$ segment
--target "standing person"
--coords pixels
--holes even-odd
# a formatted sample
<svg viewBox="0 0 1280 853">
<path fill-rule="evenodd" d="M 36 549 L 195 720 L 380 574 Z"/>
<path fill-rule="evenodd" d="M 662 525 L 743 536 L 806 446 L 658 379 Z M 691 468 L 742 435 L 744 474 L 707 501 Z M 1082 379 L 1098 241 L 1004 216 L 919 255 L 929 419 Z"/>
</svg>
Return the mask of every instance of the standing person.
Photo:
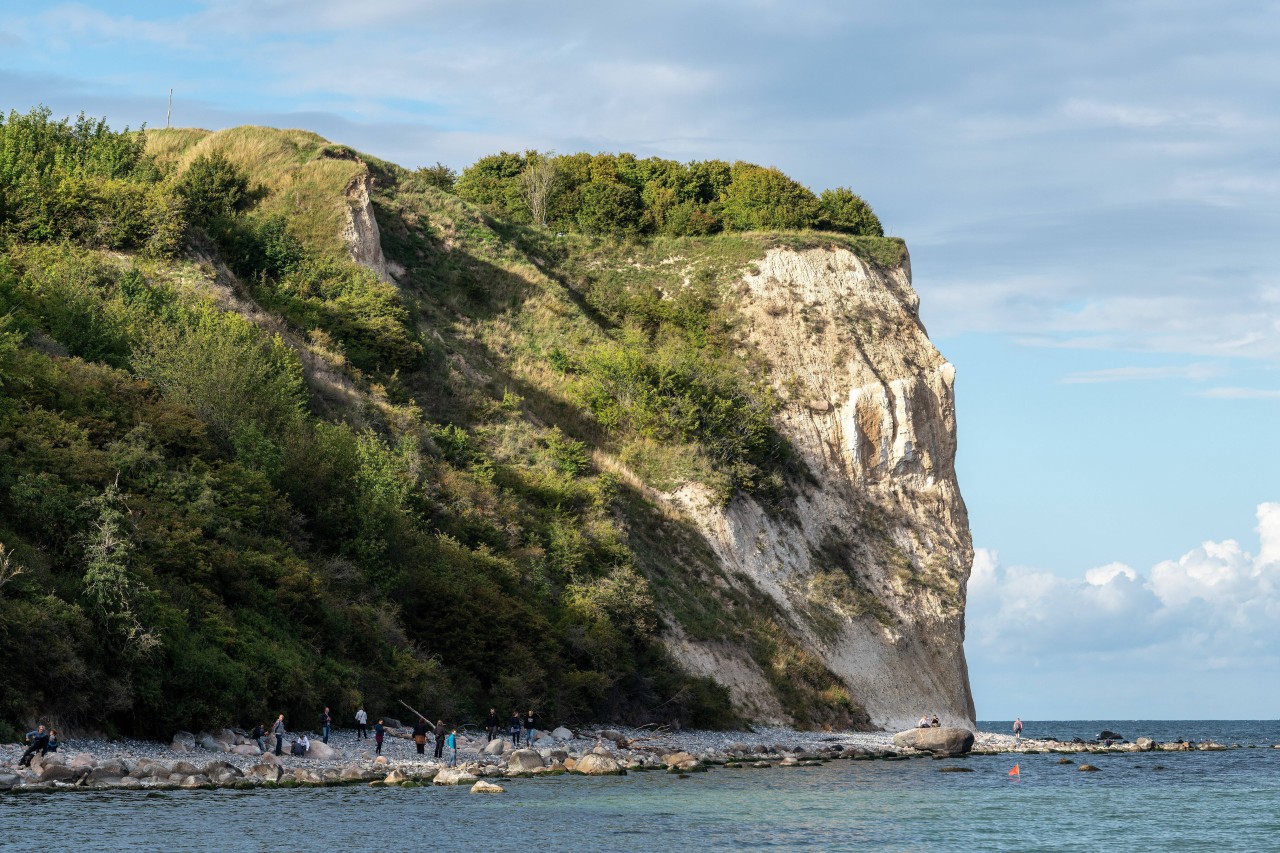
<svg viewBox="0 0 1280 853">
<path fill-rule="evenodd" d="M 357 739 L 368 739 L 368 734 L 367 727 L 368 717 L 361 703 L 355 715 L 355 720 L 357 728 Z"/>
<path fill-rule="evenodd" d="M 252 735 L 261 753 L 265 753 L 266 750 L 263 738 L 264 738 L 266 731 L 264 724 L 258 723 L 252 731 Z"/>
<path fill-rule="evenodd" d="M 448 736 L 444 743 L 451 751 L 451 756 L 448 763 L 449 767 L 457 767 L 457 733 L 455 728 Z"/>
<path fill-rule="evenodd" d="M 494 740 L 499 725 L 499 721 L 496 709 L 491 708 L 486 719 L 486 726 L 487 740 L 490 741 Z"/>
<path fill-rule="evenodd" d="M 1023 726 L 1022 722 L 1020 718 L 1016 718 L 1013 724 L 1013 731 L 1016 742 L 1020 742 L 1021 736 L 1022 736 Z"/>
<path fill-rule="evenodd" d="M 446 727 L 442 720 L 438 720 L 435 726 L 434 731 L 435 746 L 434 751 L 434 757 L 438 759 L 442 757 L 446 732 Z"/>
<path fill-rule="evenodd" d="M 27 733 L 26 739 L 29 745 L 19 761 L 19 766 L 29 766 L 37 751 L 43 753 L 49 743 L 50 735 L 42 723 L 37 729 Z"/>
<path fill-rule="evenodd" d="M 385 729 L 384 728 L 383 722 L 380 718 L 374 726 L 374 736 L 376 748 L 375 751 L 375 755 L 380 755 L 383 746 Z"/>
<path fill-rule="evenodd" d="M 530 709 L 524 721 L 524 725 L 526 732 L 526 746 L 531 748 L 535 743 L 537 735 L 538 718 L 533 709 Z"/>
<path fill-rule="evenodd" d="M 284 715 L 280 714 L 273 725 L 272 732 L 276 739 L 274 753 L 277 757 L 283 755 L 283 748 L 284 738 L 286 733 L 284 721 Z"/>
<path fill-rule="evenodd" d="M 425 754 L 425 748 L 426 740 L 431 727 L 427 720 L 419 715 L 417 723 L 413 726 L 413 739 L 416 745 L 418 754 Z"/>
<path fill-rule="evenodd" d="M 332 718 L 330 712 L 330 707 L 325 706 L 320 718 L 322 738 L 323 743 L 328 744 L 330 736 L 332 724 Z"/>
<path fill-rule="evenodd" d="M 512 738 L 513 746 L 520 747 L 520 734 L 522 726 L 518 711 L 513 711 L 509 723 L 509 733 Z"/>
</svg>

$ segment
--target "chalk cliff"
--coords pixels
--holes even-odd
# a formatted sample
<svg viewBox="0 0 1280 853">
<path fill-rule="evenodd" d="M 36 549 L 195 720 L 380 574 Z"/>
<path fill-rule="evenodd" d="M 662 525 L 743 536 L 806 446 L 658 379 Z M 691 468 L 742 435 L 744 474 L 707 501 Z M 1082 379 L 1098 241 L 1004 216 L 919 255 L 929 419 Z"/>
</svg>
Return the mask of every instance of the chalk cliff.
<svg viewBox="0 0 1280 853">
<path fill-rule="evenodd" d="M 843 249 L 794 250 L 774 248 L 743 277 L 734 295 L 743 320 L 743 338 L 768 363 L 773 387 L 784 403 L 776 418 L 779 431 L 790 441 L 813 477 L 793 484 L 791 497 L 772 507 L 742 495 L 723 507 L 699 484 L 687 484 L 663 498 L 692 519 L 721 564 L 727 583 L 748 594 L 771 598 L 783 629 L 845 685 L 852 703 L 866 711 L 865 725 L 891 729 L 912 726 L 922 712 L 937 713 L 946 725 L 973 726 L 975 714 L 963 651 L 965 588 L 973 557 L 967 514 L 955 476 L 956 428 L 953 389 L 955 371 L 931 343 L 919 319 L 908 259 L 892 270 L 880 268 Z M 725 682 L 741 712 L 756 719 L 791 721 L 754 659 L 729 644 L 690 640 L 676 630 L 667 645 L 687 668 Z"/>
</svg>

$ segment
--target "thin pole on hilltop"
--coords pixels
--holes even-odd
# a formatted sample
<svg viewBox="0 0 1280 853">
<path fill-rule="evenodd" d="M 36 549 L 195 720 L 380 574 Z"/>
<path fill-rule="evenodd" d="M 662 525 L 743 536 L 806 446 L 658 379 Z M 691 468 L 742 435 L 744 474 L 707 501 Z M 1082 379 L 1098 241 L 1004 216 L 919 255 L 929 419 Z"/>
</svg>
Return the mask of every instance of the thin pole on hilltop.
<svg viewBox="0 0 1280 853">
<path fill-rule="evenodd" d="M 169 92 L 168 107 L 166 113 L 166 129 L 170 129 L 170 120 L 172 105 L 173 88 L 169 88 Z"/>
</svg>

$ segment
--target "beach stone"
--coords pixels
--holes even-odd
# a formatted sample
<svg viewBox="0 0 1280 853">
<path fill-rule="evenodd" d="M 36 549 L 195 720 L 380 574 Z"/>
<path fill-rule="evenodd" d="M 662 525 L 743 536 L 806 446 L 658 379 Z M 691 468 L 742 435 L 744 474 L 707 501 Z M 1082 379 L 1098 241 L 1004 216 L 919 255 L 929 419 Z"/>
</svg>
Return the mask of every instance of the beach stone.
<svg viewBox="0 0 1280 853">
<path fill-rule="evenodd" d="M 389 759 L 385 756 L 378 756 L 374 761 L 375 764 L 385 765 L 389 763 Z"/>
<path fill-rule="evenodd" d="M 186 752 L 193 751 L 196 745 L 196 739 L 194 734 L 184 731 L 179 731 L 174 734 L 171 744 L 171 749 L 180 752 Z"/>
<path fill-rule="evenodd" d="M 300 783 L 317 785 L 322 784 L 323 780 L 321 776 L 313 771 L 305 768 L 296 768 L 292 774 L 293 778 Z"/>
<path fill-rule="evenodd" d="M 471 793 L 489 793 L 493 794 L 500 793 L 504 793 L 505 789 L 498 785 L 482 780 L 478 780 L 471 788 Z"/>
<path fill-rule="evenodd" d="M 1098 736 L 1098 740 L 1124 740 L 1124 735 L 1108 730 L 1102 730 Z"/>
<path fill-rule="evenodd" d="M 563 760 L 563 764 L 566 770 L 571 771 L 576 770 L 577 759 L 570 757 Z"/>
<path fill-rule="evenodd" d="M 545 766 L 542 756 L 532 749 L 521 749 L 513 751 L 508 758 L 508 764 L 511 769 L 527 772 Z"/>
<path fill-rule="evenodd" d="M 228 785 L 242 778 L 241 772 L 237 769 L 233 767 L 231 768 L 225 768 L 218 770 L 209 777 L 215 784 L 222 785 Z"/>
<path fill-rule="evenodd" d="M 233 754 L 250 757 L 260 756 L 261 752 L 255 744 L 241 744 L 236 746 L 231 750 Z"/>
<path fill-rule="evenodd" d="M 444 768 L 439 771 L 432 781 L 434 785 L 440 786 L 470 784 L 475 782 L 479 779 L 475 775 L 461 768 Z"/>
<path fill-rule="evenodd" d="M 259 778 L 268 782 L 278 782 L 284 772 L 278 764 L 259 763 L 250 768 L 248 775 Z"/>
<path fill-rule="evenodd" d="M 337 755 L 337 751 L 332 747 L 318 740 L 309 741 L 309 746 L 305 757 L 321 760 L 328 760 L 332 759 Z"/>
<path fill-rule="evenodd" d="M 382 719 L 384 727 L 398 729 L 404 727 L 402 722 L 396 718 L 384 717 Z"/>
<path fill-rule="evenodd" d="M 605 729 L 600 733 L 600 737 L 610 740 L 617 742 L 617 741 L 626 739 L 622 733 L 616 730 L 610 729 Z"/>
<path fill-rule="evenodd" d="M 1156 744 L 1153 739 L 1145 737 L 1140 737 L 1136 739 L 1135 744 L 1136 748 L 1140 751 L 1152 751 L 1156 748 Z"/>
<path fill-rule="evenodd" d="M 402 770 L 396 769 L 389 772 L 383 780 L 385 784 L 390 785 L 397 784 L 407 780 L 407 776 Z"/>
<path fill-rule="evenodd" d="M 510 744 L 506 741 L 500 738 L 489 742 L 483 749 L 483 753 L 489 755 L 502 755 L 510 748 Z"/>
<path fill-rule="evenodd" d="M 200 768 L 186 761 L 178 761 L 172 766 L 171 774 L 177 774 L 186 776 L 193 775 L 200 773 Z"/>
<path fill-rule="evenodd" d="M 569 756 L 569 753 L 565 750 L 561 748 L 551 748 L 544 757 L 550 762 L 559 762 L 563 763 Z"/>
<path fill-rule="evenodd" d="M 582 757 L 573 768 L 575 772 L 587 775 L 621 775 L 626 772 L 617 761 L 608 755 L 600 755 L 593 752 Z"/>
<path fill-rule="evenodd" d="M 7 790 L 22 783 L 22 777 L 16 774 L 5 771 L 0 771 L 0 789 Z"/>
<path fill-rule="evenodd" d="M 611 752 L 605 747 L 600 744 L 592 749 L 591 754 L 606 756 L 611 756 Z"/>
<path fill-rule="evenodd" d="M 209 784 L 209 778 L 201 774 L 196 774 L 183 778 L 178 787 L 188 789 L 199 788 Z"/>
<path fill-rule="evenodd" d="M 45 763 L 64 763 L 68 766 L 78 769 L 89 769 L 95 766 L 95 761 L 93 756 L 88 753 L 78 753 L 71 755 L 67 758 L 62 760 L 56 753 L 46 757 Z"/>
<path fill-rule="evenodd" d="M 567 741 L 573 739 L 573 732 L 563 726 L 559 726 L 551 732 L 551 736 L 556 739 L 563 741 Z"/>
<path fill-rule="evenodd" d="M 688 769 L 698 764 L 699 760 L 689 753 L 684 751 L 678 751 L 663 756 L 661 760 L 663 764 L 669 768 Z"/>
<path fill-rule="evenodd" d="M 936 754 L 957 755 L 968 753 L 972 748 L 974 741 L 974 734 L 966 729 L 946 727 L 933 727 L 929 728 L 915 728 L 893 735 L 893 743 L 900 748 L 911 748 Z"/>
<path fill-rule="evenodd" d="M 210 733 L 202 732 L 196 738 L 197 744 L 203 749 L 211 751 L 220 752 L 226 751 L 223 744 L 216 740 Z"/>
<path fill-rule="evenodd" d="M 64 765 L 50 764 L 43 767 L 39 772 L 38 781 L 42 782 L 67 781 L 75 778 L 80 775 L 83 771 L 73 769 Z"/>
<path fill-rule="evenodd" d="M 114 787 L 125 789 L 137 789 L 142 787 L 142 783 L 139 779 L 129 776 L 124 776 L 114 783 Z"/>
<path fill-rule="evenodd" d="M 1093 765 L 1085 763 L 1080 765 L 1077 769 L 1081 772 L 1098 772 L 1099 768 Z"/>
<path fill-rule="evenodd" d="M 356 767 L 350 766 L 343 768 L 340 774 L 340 779 L 347 781 L 357 781 L 365 779 L 365 772 Z"/>
</svg>

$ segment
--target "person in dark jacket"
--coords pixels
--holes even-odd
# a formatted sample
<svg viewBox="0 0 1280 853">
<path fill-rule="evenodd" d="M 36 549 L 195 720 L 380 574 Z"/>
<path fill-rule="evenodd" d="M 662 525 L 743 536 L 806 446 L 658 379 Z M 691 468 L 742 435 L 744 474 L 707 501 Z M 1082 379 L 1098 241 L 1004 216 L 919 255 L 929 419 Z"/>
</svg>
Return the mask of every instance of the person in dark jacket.
<svg viewBox="0 0 1280 853">
<path fill-rule="evenodd" d="M 385 729 L 383 722 L 380 718 L 374 726 L 374 738 L 376 747 L 375 754 L 380 756 L 383 745 Z"/>
<path fill-rule="evenodd" d="M 435 745 L 434 754 L 434 758 L 442 758 L 446 732 L 446 727 L 442 720 L 438 720 L 434 730 Z"/>
<path fill-rule="evenodd" d="M 260 723 L 252 730 L 252 736 L 261 752 L 265 753 L 266 751 L 264 740 L 265 734 L 266 732 L 264 724 Z"/>
<path fill-rule="evenodd" d="M 417 750 L 417 754 L 425 754 L 425 746 L 428 734 L 432 728 L 429 723 L 424 717 L 419 717 L 417 722 L 413 728 L 413 737 Z"/>
<path fill-rule="evenodd" d="M 42 751 L 42 757 L 52 752 L 57 752 L 59 745 L 57 731 L 51 729 L 48 743 L 46 745 Z"/>
<path fill-rule="evenodd" d="M 275 755 L 280 756 L 283 754 L 283 745 L 286 732 L 284 721 L 284 715 L 280 714 L 273 725 L 272 732 L 275 737 L 275 747 L 274 751 Z"/>
<path fill-rule="evenodd" d="M 323 711 L 320 718 L 322 742 L 328 744 L 330 736 L 332 724 L 332 718 L 330 712 L 330 708 L 326 706 Z"/>
<path fill-rule="evenodd" d="M 50 734 L 42 723 L 37 729 L 27 733 L 26 738 L 29 744 L 19 761 L 19 766 L 29 767 L 32 760 L 37 752 L 43 753 L 49 743 Z"/>
<path fill-rule="evenodd" d="M 534 710 L 530 709 L 524 721 L 524 727 L 526 731 L 526 746 L 531 748 L 534 744 L 537 736 L 537 730 L 539 719 Z"/>
<path fill-rule="evenodd" d="M 491 707 L 485 724 L 486 726 L 487 740 L 490 741 L 494 740 L 499 724 L 499 719 L 495 709 Z"/>
<path fill-rule="evenodd" d="M 512 738 L 513 746 L 520 747 L 520 733 L 522 729 L 522 723 L 518 711 L 513 711 L 509 723 L 509 733 Z"/>
</svg>

